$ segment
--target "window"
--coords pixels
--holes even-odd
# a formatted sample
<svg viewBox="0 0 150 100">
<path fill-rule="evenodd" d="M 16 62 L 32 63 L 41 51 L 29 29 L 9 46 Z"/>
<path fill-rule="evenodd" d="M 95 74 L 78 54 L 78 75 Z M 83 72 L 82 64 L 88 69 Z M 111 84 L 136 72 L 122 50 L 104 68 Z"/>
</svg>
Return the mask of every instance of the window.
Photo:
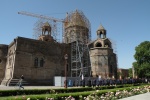
<svg viewBox="0 0 150 100">
<path fill-rule="evenodd" d="M 96 45 L 96 47 L 102 47 L 102 44 L 98 42 Z"/>
<path fill-rule="evenodd" d="M 34 66 L 37 67 L 38 67 L 38 60 L 37 56 L 34 60 Z"/>
<path fill-rule="evenodd" d="M 44 65 L 44 59 L 42 58 L 35 57 L 34 62 L 34 66 L 37 67 L 43 67 Z"/>
<path fill-rule="evenodd" d="M 43 67 L 44 63 L 44 59 L 42 57 L 40 60 L 40 67 Z"/>
<path fill-rule="evenodd" d="M 100 38 L 104 37 L 103 36 L 102 31 L 100 34 Z"/>
<path fill-rule="evenodd" d="M 110 44 L 109 43 L 105 43 L 105 47 L 110 47 Z"/>
</svg>

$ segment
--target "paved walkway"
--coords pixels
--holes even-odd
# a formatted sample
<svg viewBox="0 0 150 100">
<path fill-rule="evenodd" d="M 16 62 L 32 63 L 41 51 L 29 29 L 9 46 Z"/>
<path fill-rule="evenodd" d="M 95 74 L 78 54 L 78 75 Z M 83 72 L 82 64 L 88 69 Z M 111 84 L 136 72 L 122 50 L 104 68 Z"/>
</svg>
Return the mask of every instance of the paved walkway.
<svg viewBox="0 0 150 100">
<path fill-rule="evenodd" d="M 119 100 L 150 100 L 150 92 L 148 93 L 142 94 L 129 97 L 121 99 Z M 52 89 L 63 88 L 65 87 L 48 86 L 24 86 L 25 89 Z M 13 86 L 6 86 L 0 85 L 0 90 L 12 90 L 19 89 L 19 87 Z M 70 88 L 74 88 L 72 87 L 67 87 Z M 75 88 L 77 88 L 76 86 Z"/>
<path fill-rule="evenodd" d="M 25 90 L 26 89 L 54 89 L 63 88 L 65 87 L 53 86 L 23 86 Z M 12 90 L 19 89 L 19 87 L 17 86 L 6 86 L 0 85 L 0 90 Z M 67 87 L 70 88 L 77 88 L 77 87 Z M 78 87 L 78 89 L 79 88 L 81 87 Z"/>
<path fill-rule="evenodd" d="M 150 93 L 143 93 L 145 94 L 141 94 L 129 97 L 121 99 L 119 100 L 150 100 Z"/>
</svg>

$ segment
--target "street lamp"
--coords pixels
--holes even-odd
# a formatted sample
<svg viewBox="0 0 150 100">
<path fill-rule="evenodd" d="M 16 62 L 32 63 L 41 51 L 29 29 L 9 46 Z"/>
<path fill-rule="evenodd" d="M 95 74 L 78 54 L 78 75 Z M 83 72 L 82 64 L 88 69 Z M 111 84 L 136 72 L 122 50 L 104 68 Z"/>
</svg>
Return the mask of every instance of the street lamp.
<svg viewBox="0 0 150 100">
<path fill-rule="evenodd" d="M 68 55 L 66 53 L 64 57 L 65 59 L 65 76 L 64 87 L 67 88 L 67 63 Z"/>
</svg>

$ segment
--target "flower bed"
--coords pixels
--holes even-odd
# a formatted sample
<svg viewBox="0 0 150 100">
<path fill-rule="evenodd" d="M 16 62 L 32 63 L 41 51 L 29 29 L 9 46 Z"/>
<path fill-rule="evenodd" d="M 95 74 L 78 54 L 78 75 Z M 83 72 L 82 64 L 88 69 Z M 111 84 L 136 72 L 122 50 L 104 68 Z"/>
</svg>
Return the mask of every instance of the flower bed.
<svg viewBox="0 0 150 100">
<path fill-rule="evenodd" d="M 93 99 L 98 100 L 114 100 L 130 96 L 139 94 L 149 92 L 150 88 L 150 86 L 146 85 L 148 86 L 138 86 L 140 87 L 135 86 L 120 88 L 111 89 L 101 90 L 88 91 L 88 90 L 83 92 L 79 92 L 65 93 L 58 93 L 55 91 L 54 90 L 52 94 L 48 93 L 46 94 L 32 95 L 27 95 L 25 94 L 14 96 L 4 98 L 6 97 L 0 97 L 0 100 L 95 100 Z M 98 89 L 100 88 L 96 88 L 94 89 Z"/>
<path fill-rule="evenodd" d="M 62 97 L 61 100 L 80 100 L 78 99 L 83 100 L 115 100 L 128 97 L 140 94 L 146 93 L 150 91 L 150 86 L 143 86 L 145 87 L 130 88 L 124 89 L 126 90 L 121 90 L 121 89 L 116 91 L 112 91 L 114 90 L 101 94 L 103 93 L 99 90 L 97 90 L 91 94 L 85 97 L 81 95 L 80 94 L 79 98 L 76 98 L 72 96 L 66 97 Z M 46 98 L 46 100 L 56 100 L 53 98 Z M 28 98 L 29 100 L 31 99 L 29 98 Z"/>
<path fill-rule="evenodd" d="M 128 97 L 131 96 L 137 95 L 140 94 L 146 93 L 150 91 L 150 86 L 145 86 L 143 87 L 132 88 L 125 90 L 121 91 L 119 90 L 112 92 L 114 91 L 110 91 L 106 93 L 102 94 L 101 95 L 101 92 L 99 96 L 99 91 L 98 89 L 95 93 L 88 95 L 90 96 L 84 97 L 84 100 L 115 100 Z"/>
</svg>

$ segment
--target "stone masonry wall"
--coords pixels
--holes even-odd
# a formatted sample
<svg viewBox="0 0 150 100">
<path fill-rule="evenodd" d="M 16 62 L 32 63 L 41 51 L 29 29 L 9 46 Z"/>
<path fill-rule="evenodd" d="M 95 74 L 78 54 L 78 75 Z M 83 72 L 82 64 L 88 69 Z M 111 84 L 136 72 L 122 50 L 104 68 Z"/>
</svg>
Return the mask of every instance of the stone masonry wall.
<svg viewBox="0 0 150 100">
<path fill-rule="evenodd" d="M 26 80 L 31 83 L 37 83 L 39 85 L 45 85 L 43 84 L 53 85 L 53 80 L 54 76 L 63 76 L 64 74 L 64 66 L 65 64 L 64 55 L 69 52 L 69 45 L 57 43 L 58 42 L 48 42 L 37 40 L 20 37 L 17 37 L 14 42 L 12 42 L 9 46 L 7 61 L 5 77 L 4 81 L 2 82 L 4 85 L 8 85 L 12 79 L 20 79 L 21 75 L 24 75 L 25 79 Z M 35 59 L 39 59 L 37 60 L 37 64 L 35 67 Z M 42 60 L 43 64 L 41 62 Z M 38 83 L 39 82 L 41 83 Z"/>
<path fill-rule="evenodd" d="M 28 80 L 53 80 L 53 78 L 56 74 L 57 75 L 61 76 L 64 69 L 64 53 L 62 47 L 59 43 L 50 42 L 46 42 L 37 40 L 35 40 L 24 38 L 19 37 L 17 40 L 17 47 L 16 54 L 15 65 L 14 74 L 14 78 L 19 78 L 22 74 Z M 34 65 L 35 58 L 41 59 L 41 57 L 44 61 L 43 67 L 35 66 Z"/>
<path fill-rule="evenodd" d="M 6 58 L 8 51 L 8 45 L 6 45 L 0 44 L 0 84 L 1 82 L 4 77 L 5 72 L 6 64 L 7 59 Z"/>
</svg>

